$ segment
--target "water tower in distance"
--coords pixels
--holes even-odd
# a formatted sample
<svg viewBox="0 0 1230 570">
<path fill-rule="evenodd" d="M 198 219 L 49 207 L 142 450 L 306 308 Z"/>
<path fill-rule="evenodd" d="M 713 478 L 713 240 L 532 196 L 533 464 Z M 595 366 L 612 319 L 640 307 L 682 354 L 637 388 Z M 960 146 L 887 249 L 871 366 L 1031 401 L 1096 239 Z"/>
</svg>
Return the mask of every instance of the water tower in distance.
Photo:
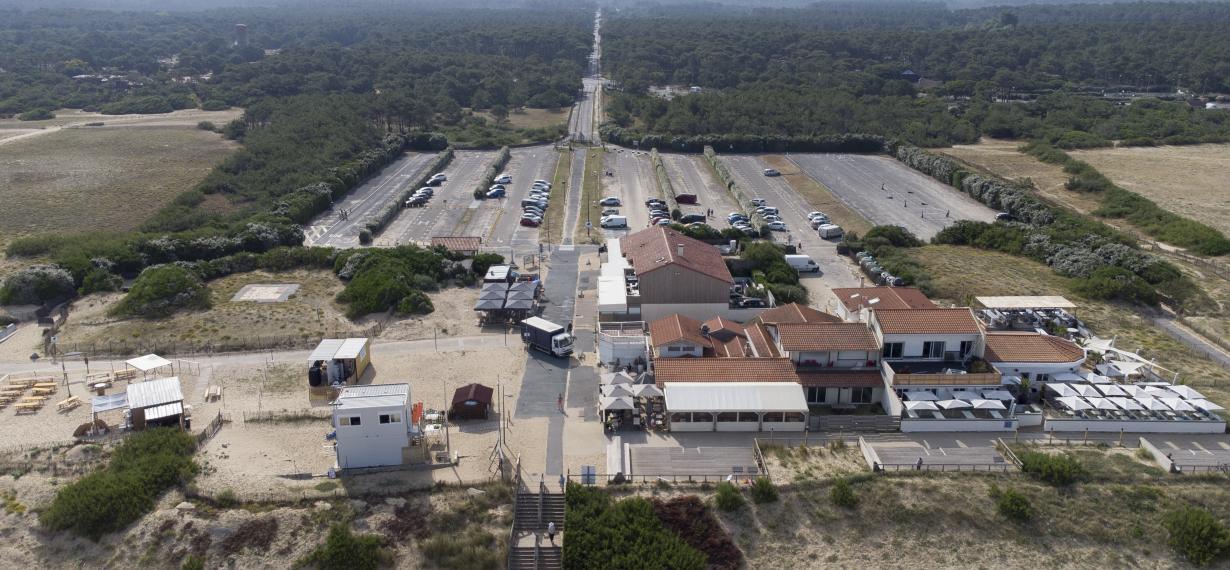
<svg viewBox="0 0 1230 570">
<path fill-rule="evenodd" d="M 248 30 L 246 24 L 236 24 L 234 28 L 234 36 L 235 34 L 234 45 L 237 47 L 247 47 L 248 43 Z"/>
</svg>

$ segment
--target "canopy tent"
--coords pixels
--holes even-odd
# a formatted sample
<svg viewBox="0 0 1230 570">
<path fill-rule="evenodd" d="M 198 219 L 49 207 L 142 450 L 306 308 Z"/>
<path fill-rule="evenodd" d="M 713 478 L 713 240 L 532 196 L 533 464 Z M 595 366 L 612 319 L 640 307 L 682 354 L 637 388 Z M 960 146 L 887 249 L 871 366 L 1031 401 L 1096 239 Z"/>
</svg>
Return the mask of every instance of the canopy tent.
<svg viewBox="0 0 1230 570">
<path fill-rule="evenodd" d="M 1146 410 L 1153 411 L 1161 411 L 1170 409 L 1165 403 L 1155 398 L 1138 396 L 1134 399 Z"/>
<path fill-rule="evenodd" d="M 973 409 L 1006 410 L 1006 408 L 1002 402 L 998 400 L 980 399 L 975 399 L 970 401 Z"/>
<path fill-rule="evenodd" d="M 1205 399 L 1194 399 L 1187 402 L 1191 405 L 1199 409 L 1210 412 L 1217 411 L 1223 411 L 1226 409 L 1219 405 Z"/>
<path fill-rule="evenodd" d="M 1011 393 L 1005 390 L 984 390 L 981 394 L 983 398 L 991 400 L 997 400 L 1002 401 L 1013 400 L 1013 397 Z"/>
<path fill-rule="evenodd" d="M 1057 382 L 1080 382 L 1085 380 L 1085 378 L 1078 374 L 1071 372 L 1062 372 L 1051 375 L 1050 380 Z"/>
<path fill-rule="evenodd" d="M 968 401 L 953 399 L 943 400 L 936 402 L 936 405 L 946 410 L 959 409 L 966 409 L 971 407 L 971 405 Z"/>
<path fill-rule="evenodd" d="M 633 410 L 635 407 L 630 397 L 602 397 L 599 401 L 599 408 L 603 411 L 614 411 Z"/>
<path fill-rule="evenodd" d="M 1118 361 L 1113 364 L 1124 376 L 1132 376 L 1140 374 L 1140 369 L 1150 365 L 1144 362 L 1128 362 Z"/>
<path fill-rule="evenodd" d="M 497 290 L 489 290 L 485 288 L 480 293 L 479 300 L 496 300 L 503 301 L 507 295 L 507 291 Z"/>
<path fill-rule="evenodd" d="M 600 382 L 603 384 L 633 384 L 633 378 L 625 372 L 621 371 L 614 373 L 605 373 L 600 375 Z"/>
<path fill-rule="evenodd" d="M 1077 306 L 1062 296 L 979 296 L 974 299 L 985 308 L 1003 310 L 1032 310 L 1055 309 L 1071 309 Z"/>
<path fill-rule="evenodd" d="M 1131 411 L 1137 411 L 1145 409 L 1137 401 L 1131 398 L 1121 397 L 1111 397 L 1106 399 L 1111 401 L 1121 409 Z"/>
<path fill-rule="evenodd" d="M 1075 411 L 1087 410 L 1093 407 L 1083 399 L 1076 396 L 1066 396 L 1055 399 L 1056 401 L 1068 409 Z"/>
<path fill-rule="evenodd" d="M 1095 370 L 1100 374 L 1110 377 L 1122 377 L 1126 375 L 1123 372 L 1113 364 L 1106 363 L 1104 364 L 1099 364 L 1095 366 Z"/>
<path fill-rule="evenodd" d="M 1113 384 L 1098 384 L 1094 387 L 1105 396 L 1125 396 L 1128 394 L 1117 385 Z"/>
<path fill-rule="evenodd" d="M 796 412 L 805 413 L 809 410 L 802 385 L 794 383 L 780 382 L 762 383 L 667 382 L 665 386 L 666 409 L 672 412 L 720 412 L 735 411 L 764 412 Z"/>
<path fill-rule="evenodd" d="M 1093 409 L 1102 410 L 1116 410 L 1120 408 L 1113 402 L 1106 398 L 1098 397 L 1087 398 L 1087 402 L 1091 405 Z"/>
<path fill-rule="evenodd" d="M 1120 390 L 1124 392 L 1128 397 L 1134 397 L 1138 395 L 1145 395 L 1142 388 L 1134 385 L 1128 384 L 1120 384 L 1116 386 L 1118 386 Z"/>
<path fill-rule="evenodd" d="M 505 302 L 504 309 L 519 310 L 529 310 L 533 308 L 535 302 L 531 299 L 518 299 L 516 300 L 510 299 Z"/>
<path fill-rule="evenodd" d="M 634 395 L 633 391 L 627 385 L 619 384 L 604 385 L 601 388 L 602 395 L 606 397 L 625 397 Z"/>
<path fill-rule="evenodd" d="M 1108 352 L 1113 347 L 1114 339 L 1091 338 L 1085 341 L 1083 345 L 1087 350 L 1100 353 Z"/>
<path fill-rule="evenodd" d="M 1101 392 L 1096 389 L 1093 385 L 1085 384 L 1074 384 L 1070 386 L 1076 393 L 1078 395 L 1086 397 L 1101 397 Z"/>
<path fill-rule="evenodd" d="M 509 300 L 534 300 L 534 295 L 532 291 L 516 290 L 509 290 L 507 298 Z"/>
<path fill-rule="evenodd" d="M 952 392 L 951 399 L 957 399 L 971 401 L 977 399 L 981 399 L 980 393 L 964 390 Z"/>
<path fill-rule="evenodd" d="M 134 368 L 144 373 L 146 373 L 166 367 L 170 367 L 173 374 L 173 362 L 155 354 L 148 354 L 146 355 L 130 359 L 125 361 L 126 366 Z"/>
<path fill-rule="evenodd" d="M 1157 398 L 1176 398 L 1180 395 L 1169 389 L 1169 387 L 1164 388 L 1159 386 L 1146 386 L 1141 389 L 1142 393 L 1147 396 Z"/>
<path fill-rule="evenodd" d="M 1164 397 L 1159 400 L 1175 411 L 1184 412 L 1193 411 L 1196 409 L 1190 405 L 1184 400 L 1182 398 L 1174 397 Z"/>
<path fill-rule="evenodd" d="M 524 291 L 533 292 L 538 288 L 538 280 L 536 279 L 532 281 L 518 281 L 513 283 L 508 286 L 509 292 L 516 291 L 520 292 Z"/>
<path fill-rule="evenodd" d="M 1076 395 L 1077 393 L 1072 387 L 1067 384 L 1060 384 L 1050 383 L 1046 384 L 1046 388 L 1060 397 L 1070 397 Z"/>
<path fill-rule="evenodd" d="M 907 400 L 914 401 L 936 401 L 940 398 L 932 392 L 926 391 L 908 391 L 904 394 Z"/>
<path fill-rule="evenodd" d="M 1106 384 L 1112 382 L 1111 378 L 1101 375 L 1094 373 L 1089 373 L 1086 378 L 1089 383 L 1096 384 Z"/>
<path fill-rule="evenodd" d="M 1206 398 L 1201 393 L 1187 386 L 1181 385 L 1171 385 L 1168 389 L 1182 397 L 1191 400 L 1202 399 Z"/>
<path fill-rule="evenodd" d="M 474 310 L 479 311 L 486 311 L 499 310 L 503 308 L 504 302 L 502 297 L 498 299 L 480 299 L 475 305 Z"/>
<path fill-rule="evenodd" d="M 664 396 L 664 393 L 654 384 L 640 384 L 638 385 L 632 385 L 633 394 L 638 397 L 647 398 L 659 398 Z"/>
<path fill-rule="evenodd" d="M 487 419 L 495 391 L 491 388 L 477 383 L 471 383 L 457 389 L 454 393 L 450 410 L 450 417 L 456 418 L 479 419 Z"/>
<path fill-rule="evenodd" d="M 906 409 L 912 411 L 934 411 L 939 409 L 935 402 L 924 400 L 919 400 L 917 401 L 908 401 L 904 402 Z"/>
</svg>

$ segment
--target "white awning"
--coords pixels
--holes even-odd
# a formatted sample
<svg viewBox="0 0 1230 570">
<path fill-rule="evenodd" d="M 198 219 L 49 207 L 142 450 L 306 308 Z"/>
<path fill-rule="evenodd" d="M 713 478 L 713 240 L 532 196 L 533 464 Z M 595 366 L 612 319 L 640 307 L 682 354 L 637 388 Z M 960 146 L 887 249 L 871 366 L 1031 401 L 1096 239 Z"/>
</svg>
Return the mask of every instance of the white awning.
<svg viewBox="0 0 1230 570">
<path fill-rule="evenodd" d="M 182 402 L 175 402 L 173 403 L 165 404 L 145 409 L 144 413 L 146 421 L 150 421 L 182 414 L 183 410 Z"/>
<path fill-rule="evenodd" d="M 908 401 L 904 403 L 907 410 L 916 411 L 931 411 L 938 410 L 938 406 L 932 401 L 921 400 L 919 401 Z"/>
<path fill-rule="evenodd" d="M 630 397 L 601 397 L 599 403 L 599 408 L 604 411 L 633 410 L 635 407 Z"/>
<path fill-rule="evenodd" d="M 708 383 L 670 382 L 665 384 L 666 409 L 671 412 L 779 411 L 784 412 L 808 412 L 808 407 L 802 386 L 794 383 Z"/>
<path fill-rule="evenodd" d="M 1004 390 L 984 390 L 981 395 L 986 399 L 1003 401 L 1008 400 L 1013 400 L 1012 394 Z"/>
<path fill-rule="evenodd" d="M 323 339 L 309 356 L 308 362 L 325 361 L 337 359 L 356 359 L 369 340 L 365 338 L 348 338 L 346 339 Z"/>
<path fill-rule="evenodd" d="M 365 338 L 347 338 L 334 356 L 335 359 L 354 359 L 358 358 L 369 340 Z"/>
<path fill-rule="evenodd" d="M 598 281 L 598 309 L 600 313 L 626 313 L 628 308 L 625 271 L 629 266 L 627 260 L 622 256 L 621 241 L 617 239 L 607 241 L 607 261 L 601 265 Z"/>
<path fill-rule="evenodd" d="M 939 399 L 934 393 L 927 391 L 907 391 L 905 394 L 906 399 L 910 401 L 935 401 Z"/>
<path fill-rule="evenodd" d="M 637 385 L 632 385 L 632 392 L 638 397 L 648 398 L 653 397 L 661 397 L 664 395 L 661 389 L 660 389 L 654 384 L 639 384 Z"/>
<path fill-rule="evenodd" d="M 1188 403 L 1199 409 L 1207 411 L 1222 411 L 1226 409 L 1219 405 L 1205 399 L 1196 399 L 1188 401 Z"/>
<path fill-rule="evenodd" d="M 964 409 L 972 407 L 970 403 L 964 400 L 951 399 L 947 400 L 942 400 L 935 403 L 941 408 L 949 410 L 954 409 Z"/>
<path fill-rule="evenodd" d="M 1076 411 L 1091 409 L 1092 406 L 1087 402 L 1081 398 L 1076 396 L 1066 396 L 1055 399 L 1056 401 L 1068 409 Z"/>
<path fill-rule="evenodd" d="M 1062 296 L 979 296 L 974 299 L 984 307 L 990 309 L 1010 310 L 1039 309 L 1069 309 L 1077 306 Z"/>
<path fill-rule="evenodd" d="M 127 365 L 145 372 L 172 365 L 172 362 L 155 354 L 148 354 L 143 356 L 130 359 L 126 361 Z"/>
<path fill-rule="evenodd" d="M 970 402 L 974 409 L 981 409 L 1004 410 L 1006 408 L 1002 402 L 998 400 L 988 399 L 975 399 Z"/>
</svg>

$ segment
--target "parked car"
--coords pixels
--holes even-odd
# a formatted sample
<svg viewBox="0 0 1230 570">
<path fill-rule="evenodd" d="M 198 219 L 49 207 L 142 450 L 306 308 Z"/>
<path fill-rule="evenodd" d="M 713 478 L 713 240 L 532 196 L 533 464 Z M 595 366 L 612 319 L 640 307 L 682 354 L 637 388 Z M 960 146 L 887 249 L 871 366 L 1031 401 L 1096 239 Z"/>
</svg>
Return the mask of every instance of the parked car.
<svg viewBox="0 0 1230 570">
<path fill-rule="evenodd" d="M 645 201 L 645 206 L 650 206 L 654 204 L 659 204 L 664 206 L 667 204 L 663 200 L 656 198 L 651 198 Z"/>
<path fill-rule="evenodd" d="M 524 207 L 523 210 L 523 214 L 528 214 L 540 217 L 544 214 L 544 211 L 535 207 Z"/>
<path fill-rule="evenodd" d="M 785 256 L 786 262 L 800 273 L 809 272 L 814 272 L 818 273 L 821 269 L 809 255 L 801 254 L 790 254 Z"/>
<path fill-rule="evenodd" d="M 495 190 L 489 190 L 486 194 L 486 198 L 503 198 L 507 195 L 504 189 L 497 189 Z"/>
<path fill-rule="evenodd" d="M 771 214 L 763 216 L 766 222 L 776 222 L 783 221 L 779 216 Z"/>
<path fill-rule="evenodd" d="M 827 218 L 818 218 L 811 220 L 810 225 L 813 229 L 817 229 L 819 226 L 823 225 L 830 224 L 830 220 Z"/>
<path fill-rule="evenodd" d="M 443 173 L 435 173 L 431 178 L 433 180 L 447 181 L 447 176 Z"/>
<path fill-rule="evenodd" d="M 621 200 L 617 197 L 610 196 L 602 199 L 599 203 L 604 206 L 621 206 L 622 204 Z"/>
<path fill-rule="evenodd" d="M 600 221 L 600 227 L 605 228 L 625 228 L 628 226 L 626 217 L 619 215 L 613 215 L 611 216 L 603 217 Z"/>
<path fill-rule="evenodd" d="M 831 224 L 826 224 L 818 227 L 817 230 L 819 237 L 826 239 L 842 237 L 843 233 L 843 229 L 839 226 Z"/>
<path fill-rule="evenodd" d="M 407 199 L 406 204 L 405 202 L 406 207 L 420 207 L 426 204 L 428 200 L 426 197 L 414 197 Z"/>
<path fill-rule="evenodd" d="M 650 219 L 649 225 L 655 225 L 661 221 L 665 221 L 669 223 L 671 221 L 669 217 L 655 216 Z"/>
<path fill-rule="evenodd" d="M 756 237 L 760 235 L 760 232 L 753 228 L 749 226 L 743 228 L 739 228 L 744 234 L 750 237 Z"/>
<path fill-rule="evenodd" d="M 520 225 L 530 227 L 537 227 L 540 225 L 540 221 L 536 221 L 533 219 L 523 217 L 520 221 Z"/>
<path fill-rule="evenodd" d="M 513 180 L 511 176 L 507 174 L 501 174 L 492 181 L 497 184 L 507 184 L 512 183 Z"/>
<path fill-rule="evenodd" d="M 671 220 L 667 219 L 659 219 L 658 221 L 650 225 L 666 226 L 671 224 Z"/>
<path fill-rule="evenodd" d="M 759 207 L 767 205 L 767 200 L 762 198 L 755 198 L 751 200 L 751 204 L 755 206 Z"/>
<path fill-rule="evenodd" d="M 535 185 L 543 185 L 549 188 L 553 185 L 549 182 L 544 180 L 538 179 L 533 181 L 534 186 Z"/>
<path fill-rule="evenodd" d="M 489 187 L 489 191 L 492 190 L 506 190 L 506 186 L 499 184 L 495 184 Z"/>
<path fill-rule="evenodd" d="M 739 300 L 739 306 L 742 308 L 762 308 L 767 305 L 763 299 L 752 297 L 746 297 Z"/>
<path fill-rule="evenodd" d="M 823 212 L 817 211 L 812 211 L 807 214 L 808 220 L 813 219 L 817 217 L 828 217 Z"/>
<path fill-rule="evenodd" d="M 620 211 L 616 208 L 606 208 L 602 210 L 601 214 L 603 217 L 613 215 L 618 215 Z"/>
<path fill-rule="evenodd" d="M 529 198 L 537 200 L 548 201 L 550 197 L 546 194 L 534 192 L 528 194 Z"/>
<path fill-rule="evenodd" d="M 429 196 L 434 195 L 434 189 L 430 187 L 422 187 L 415 192 L 418 193 L 423 193 Z"/>
<path fill-rule="evenodd" d="M 685 194 L 676 194 L 676 202 L 680 204 L 697 204 L 697 196 L 694 194 Z"/>
<path fill-rule="evenodd" d="M 441 184 L 447 180 L 447 177 L 442 173 L 438 173 L 429 178 L 426 184 L 430 186 L 436 186 Z"/>
<path fill-rule="evenodd" d="M 787 227 L 785 223 L 781 221 L 770 221 L 767 225 L 768 228 L 773 231 L 786 231 Z"/>
<path fill-rule="evenodd" d="M 763 169 L 763 175 L 769 177 L 773 177 L 780 176 L 780 172 L 774 169 Z"/>
<path fill-rule="evenodd" d="M 707 220 L 707 217 L 703 214 L 687 214 L 682 216 L 681 216 L 679 221 L 684 224 L 699 222 L 703 222 Z"/>
</svg>

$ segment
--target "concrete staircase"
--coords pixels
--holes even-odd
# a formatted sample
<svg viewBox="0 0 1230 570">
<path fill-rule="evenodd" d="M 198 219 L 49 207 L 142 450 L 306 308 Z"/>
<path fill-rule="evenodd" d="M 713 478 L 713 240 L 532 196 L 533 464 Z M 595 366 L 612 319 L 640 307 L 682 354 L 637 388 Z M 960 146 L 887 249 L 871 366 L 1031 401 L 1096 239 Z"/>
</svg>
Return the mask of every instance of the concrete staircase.
<svg viewBox="0 0 1230 570">
<path fill-rule="evenodd" d="M 540 487 L 540 493 L 522 491 L 517 494 L 514 511 L 513 531 L 514 543 L 510 545 L 507 569 L 512 570 L 553 570 L 562 568 L 562 550 L 565 508 L 565 496 L 561 493 L 550 493 Z M 550 522 L 555 523 L 557 533 L 555 539 L 555 544 L 551 544 L 545 535 Z"/>
</svg>

